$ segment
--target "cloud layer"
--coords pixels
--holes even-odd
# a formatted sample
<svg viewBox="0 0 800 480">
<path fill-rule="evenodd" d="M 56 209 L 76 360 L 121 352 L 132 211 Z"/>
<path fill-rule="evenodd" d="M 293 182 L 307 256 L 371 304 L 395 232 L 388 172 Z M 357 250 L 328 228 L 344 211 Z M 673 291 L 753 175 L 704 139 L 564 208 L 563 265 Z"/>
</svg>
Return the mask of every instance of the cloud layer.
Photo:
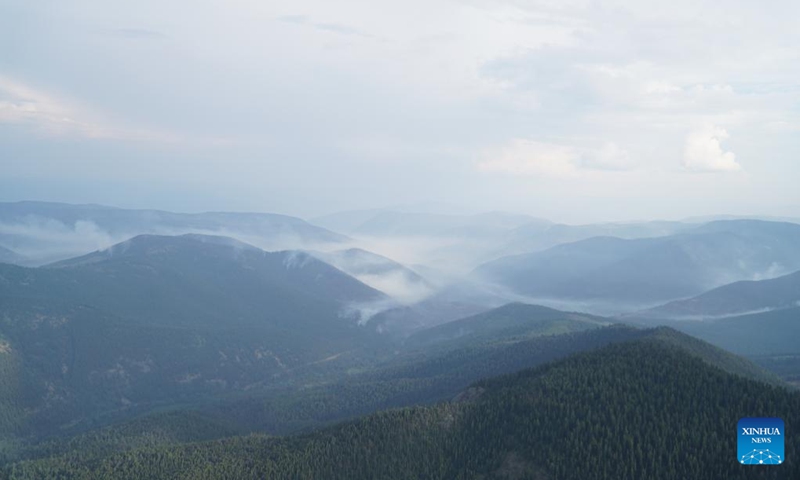
<svg viewBox="0 0 800 480">
<path fill-rule="evenodd" d="M 796 131 L 800 120 L 800 37 L 793 21 L 800 13 L 800 3 L 783 1 L 769 9 L 751 2 L 729 1 L 724 7 L 685 0 L 656 5 L 627 0 L 608 2 L 490 1 L 380 2 L 300 0 L 283 4 L 250 0 L 187 2 L 108 3 L 97 0 L 67 0 L 46 5 L 10 0 L 0 21 L 0 153 L 6 161 L 0 181 L 0 199 L 17 201 L 26 192 L 60 191 L 49 199 L 146 207 L 278 211 L 306 216 L 347 209 L 425 202 L 447 202 L 478 210 L 509 209 L 566 220 L 580 209 L 579 221 L 632 219 L 655 213 L 672 217 L 719 213 L 774 213 L 783 206 L 799 205 Z M 687 175 L 686 172 L 748 172 L 746 185 L 732 175 Z M 670 198 L 679 189 L 686 202 Z"/>
</svg>

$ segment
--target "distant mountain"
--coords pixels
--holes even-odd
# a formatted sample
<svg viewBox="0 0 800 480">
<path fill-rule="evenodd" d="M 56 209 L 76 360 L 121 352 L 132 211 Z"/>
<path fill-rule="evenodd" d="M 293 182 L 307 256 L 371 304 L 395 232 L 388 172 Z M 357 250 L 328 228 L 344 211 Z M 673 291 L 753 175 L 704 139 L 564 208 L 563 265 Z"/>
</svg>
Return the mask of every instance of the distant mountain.
<svg viewBox="0 0 800 480">
<path fill-rule="evenodd" d="M 407 267 L 386 257 L 358 248 L 328 252 L 312 252 L 312 255 L 356 278 L 366 284 L 385 293 L 395 299 L 404 303 L 410 303 L 419 301 L 431 294 L 435 288 L 431 284 L 414 271 Z"/>
<path fill-rule="evenodd" d="M 394 212 L 385 212 L 374 217 L 354 230 L 353 234 L 380 236 L 453 236 L 468 235 L 482 237 L 490 236 L 534 221 L 544 224 L 550 223 L 543 220 L 537 220 L 527 216 L 496 212 L 465 216 L 455 215 L 413 214 Z"/>
<path fill-rule="evenodd" d="M 131 210 L 95 205 L 77 205 L 41 202 L 18 202 L 14 203 L 0 203 L 0 244 L 17 252 L 41 264 L 72 257 L 103 248 L 140 234 L 155 234 L 172 235 L 192 233 L 232 236 L 270 250 L 317 248 L 324 245 L 340 244 L 347 241 L 346 237 L 310 224 L 298 218 L 283 215 L 254 213 L 233 213 L 215 212 L 191 214 L 176 213 L 154 210 Z"/>
<path fill-rule="evenodd" d="M 774 478 L 800 478 L 800 463 L 790 455 L 781 459 L 782 465 L 757 471 L 738 462 L 733 427 L 741 417 L 781 417 L 789 426 L 800 422 L 800 394 L 728 373 L 706 360 L 701 353 L 681 348 L 683 336 L 662 328 L 633 341 L 614 344 L 531 369 L 474 383 L 451 401 L 425 407 L 387 411 L 305 435 L 282 438 L 253 435 L 203 443 L 162 445 L 111 454 L 86 448 L 8 467 L 16 478 L 45 478 L 57 471 L 60 476 L 94 478 L 104 475 L 124 475 L 128 478 L 345 478 L 420 478 L 441 479 L 516 478 L 580 480 L 638 478 L 654 479 L 737 480 L 774 472 Z M 800 432 L 786 429 L 786 445 L 800 443 Z"/>
<path fill-rule="evenodd" d="M 356 229 L 363 224 L 379 214 L 389 210 L 385 209 L 367 209 L 363 210 L 358 210 L 339 212 L 312 218 L 309 220 L 314 224 L 333 231 L 348 234 Z"/>
<path fill-rule="evenodd" d="M 595 237 L 612 237 L 624 239 L 652 238 L 672 235 L 697 226 L 680 222 L 652 221 L 650 222 L 608 223 L 590 224 L 586 225 L 544 224 L 534 223 L 523 225 L 511 231 L 506 242 L 498 250 L 497 257 L 506 255 L 541 251 L 562 244 L 575 242 Z"/>
<path fill-rule="evenodd" d="M 630 240 L 607 237 L 599 237 L 554 247 L 542 252 L 506 257 L 485 264 L 475 269 L 474 276 L 500 285 L 531 298 L 589 300 L 645 305 L 688 297 L 734 281 L 771 278 L 800 269 L 800 225 L 758 221 L 720 221 L 700 226 L 682 233 L 665 237 Z"/>
<path fill-rule="evenodd" d="M 369 324 L 381 331 L 390 332 L 397 336 L 406 336 L 418 330 L 427 328 L 479 314 L 515 301 L 516 299 L 478 282 L 474 282 L 467 280 L 453 283 L 439 288 L 431 295 L 418 302 L 408 305 L 401 305 L 378 312 L 369 320 Z"/>
<path fill-rule="evenodd" d="M 800 217 L 792 216 L 757 215 L 732 215 L 718 215 L 696 216 L 688 217 L 681 220 L 682 222 L 699 224 L 697 223 L 706 223 L 714 221 L 727 220 L 759 220 L 775 222 L 779 222 L 800 223 Z"/>
<path fill-rule="evenodd" d="M 172 237 L 151 235 L 142 235 L 104 250 L 37 269 L 7 269 L 0 272 L 8 281 L 1 294 L 31 298 L 60 299 L 91 305 L 139 321 L 162 321 L 172 325 L 218 324 L 224 319 L 225 323 L 261 322 L 269 318 L 276 319 L 295 311 L 300 305 L 305 310 L 317 309 L 333 316 L 348 303 L 377 301 L 384 298 L 383 294 L 304 252 L 267 252 L 231 239 L 193 235 Z"/>
<path fill-rule="evenodd" d="M 560 311 L 541 306 L 512 303 L 480 314 L 446 323 L 414 333 L 405 342 L 406 348 L 416 348 L 438 344 L 465 344 L 505 337 L 547 335 L 563 334 L 596 328 L 609 323 L 605 318 Z"/>
<path fill-rule="evenodd" d="M 771 356 L 792 355 L 800 354 L 800 345 L 797 341 L 800 336 L 800 307 L 796 307 L 760 313 L 702 321 L 681 321 L 649 320 L 661 324 L 665 324 L 737 354 L 751 357 L 767 355 Z M 800 373 L 800 368 L 796 371 Z"/>
<path fill-rule="evenodd" d="M 681 319 L 699 319 L 737 315 L 775 309 L 781 309 L 800 306 L 800 270 L 798 272 L 769 280 L 737 282 L 723 286 L 689 299 L 674 301 L 658 307 L 634 314 L 653 317 Z"/>
<path fill-rule="evenodd" d="M 11 351 L 14 363 L 5 370 L 14 379 L 9 384 L 26 386 L 10 403 L 25 406 L 27 432 L 49 432 L 86 426 L 128 416 L 165 404 L 177 404 L 232 392 L 242 392 L 297 375 L 313 366 L 317 371 L 335 367 L 338 356 L 357 351 L 386 348 L 388 339 L 359 324 L 360 318 L 352 315 L 354 306 L 386 301 L 386 296 L 322 261 L 302 252 L 267 252 L 232 239 L 195 235 L 173 237 L 142 235 L 102 251 L 37 269 L 0 264 L 0 356 Z"/>
<path fill-rule="evenodd" d="M 22 265 L 26 263 L 26 259 L 12 250 L 4 247 L 0 245 L 0 263 L 6 263 L 11 264 Z"/>
<path fill-rule="evenodd" d="M 366 210 L 368 211 L 347 212 L 314 219 L 316 223 L 348 234 L 364 236 L 389 237 L 421 236 L 426 237 L 449 237 L 467 235 L 486 237 L 500 234 L 522 225 L 534 223 L 547 225 L 551 222 L 524 215 L 513 214 L 502 212 L 491 212 L 469 215 L 426 213 L 417 213 L 389 210 Z"/>
</svg>

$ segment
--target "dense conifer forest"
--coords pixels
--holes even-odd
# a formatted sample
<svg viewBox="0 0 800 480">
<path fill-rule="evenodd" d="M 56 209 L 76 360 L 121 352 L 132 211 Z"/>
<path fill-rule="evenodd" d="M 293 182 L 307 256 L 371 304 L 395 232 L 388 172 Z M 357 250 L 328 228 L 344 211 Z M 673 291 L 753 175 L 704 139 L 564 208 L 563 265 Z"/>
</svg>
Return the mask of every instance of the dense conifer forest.
<svg viewBox="0 0 800 480">
<path fill-rule="evenodd" d="M 765 468 L 742 466 L 735 461 L 736 421 L 744 416 L 779 416 L 790 426 L 800 421 L 800 394 L 726 372 L 658 337 L 614 344 L 529 370 L 476 382 L 454 400 L 430 406 L 389 410 L 305 435 L 280 438 L 254 435 L 175 445 L 144 442 L 127 451 L 109 454 L 102 449 L 78 448 L 60 454 L 7 466 L 3 473 L 9 478 L 183 478 L 187 479 L 258 478 L 366 478 L 454 478 L 663 479 L 686 478 L 698 479 L 799 478 L 800 466 L 789 452 L 785 465 Z M 787 452 L 796 451 L 800 434 L 789 431 L 786 438 Z"/>
</svg>

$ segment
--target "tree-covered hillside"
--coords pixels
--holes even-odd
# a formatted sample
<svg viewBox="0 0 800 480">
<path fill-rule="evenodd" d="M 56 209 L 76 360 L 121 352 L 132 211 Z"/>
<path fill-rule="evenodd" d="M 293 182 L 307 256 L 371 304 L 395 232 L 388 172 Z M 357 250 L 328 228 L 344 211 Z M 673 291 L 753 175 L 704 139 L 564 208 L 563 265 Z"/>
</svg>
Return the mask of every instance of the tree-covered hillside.
<svg viewBox="0 0 800 480">
<path fill-rule="evenodd" d="M 748 416 L 778 416 L 791 426 L 800 422 L 800 394 L 726 373 L 669 342 L 654 337 L 614 345 L 541 367 L 476 383 L 457 401 L 432 406 L 387 411 L 301 437 L 273 438 L 258 435 L 185 445 L 145 447 L 111 455 L 97 455 L 89 450 L 12 465 L 5 470 L 10 478 L 188 478 L 419 479 L 484 479 L 488 478 L 593 479 L 788 479 L 800 477 L 800 463 L 791 455 L 800 441 L 799 432 L 787 430 L 787 461 L 779 467 L 756 468 L 737 464 L 735 453 L 737 419 Z"/>
<path fill-rule="evenodd" d="M 386 347 L 388 339 L 358 324 L 358 318 L 346 315 L 354 304 L 385 300 L 385 296 L 335 268 L 301 252 L 267 252 L 225 237 L 187 235 L 178 237 L 140 236 L 106 250 L 46 267 L 29 268 L 0 264 L 0 373 L 4 380 L 0 403 L 0 439 L 70 433 L 141 414 L 152 409 L 200 403 L 232 391 L 246 391 L 299 376 L 312 366 L 320 376 L 355 352 Z"/>
</svg>

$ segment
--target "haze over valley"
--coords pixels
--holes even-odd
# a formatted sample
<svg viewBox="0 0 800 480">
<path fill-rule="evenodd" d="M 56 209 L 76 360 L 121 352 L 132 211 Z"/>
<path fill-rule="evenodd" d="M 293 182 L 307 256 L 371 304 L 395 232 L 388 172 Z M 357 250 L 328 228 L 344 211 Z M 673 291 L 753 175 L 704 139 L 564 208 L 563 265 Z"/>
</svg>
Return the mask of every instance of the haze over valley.
<svg viewBox="0 0 800 480">
<path fill-rule="evenodd" d="M 141 0 L 136 2 L 0 0 L 0 480 L 76 479 L 531 480 L 797 480 L 800 476 L 800 104 L 800 2 L 706 2 L 447 0 L 428 2 Z"/>
</svg>

